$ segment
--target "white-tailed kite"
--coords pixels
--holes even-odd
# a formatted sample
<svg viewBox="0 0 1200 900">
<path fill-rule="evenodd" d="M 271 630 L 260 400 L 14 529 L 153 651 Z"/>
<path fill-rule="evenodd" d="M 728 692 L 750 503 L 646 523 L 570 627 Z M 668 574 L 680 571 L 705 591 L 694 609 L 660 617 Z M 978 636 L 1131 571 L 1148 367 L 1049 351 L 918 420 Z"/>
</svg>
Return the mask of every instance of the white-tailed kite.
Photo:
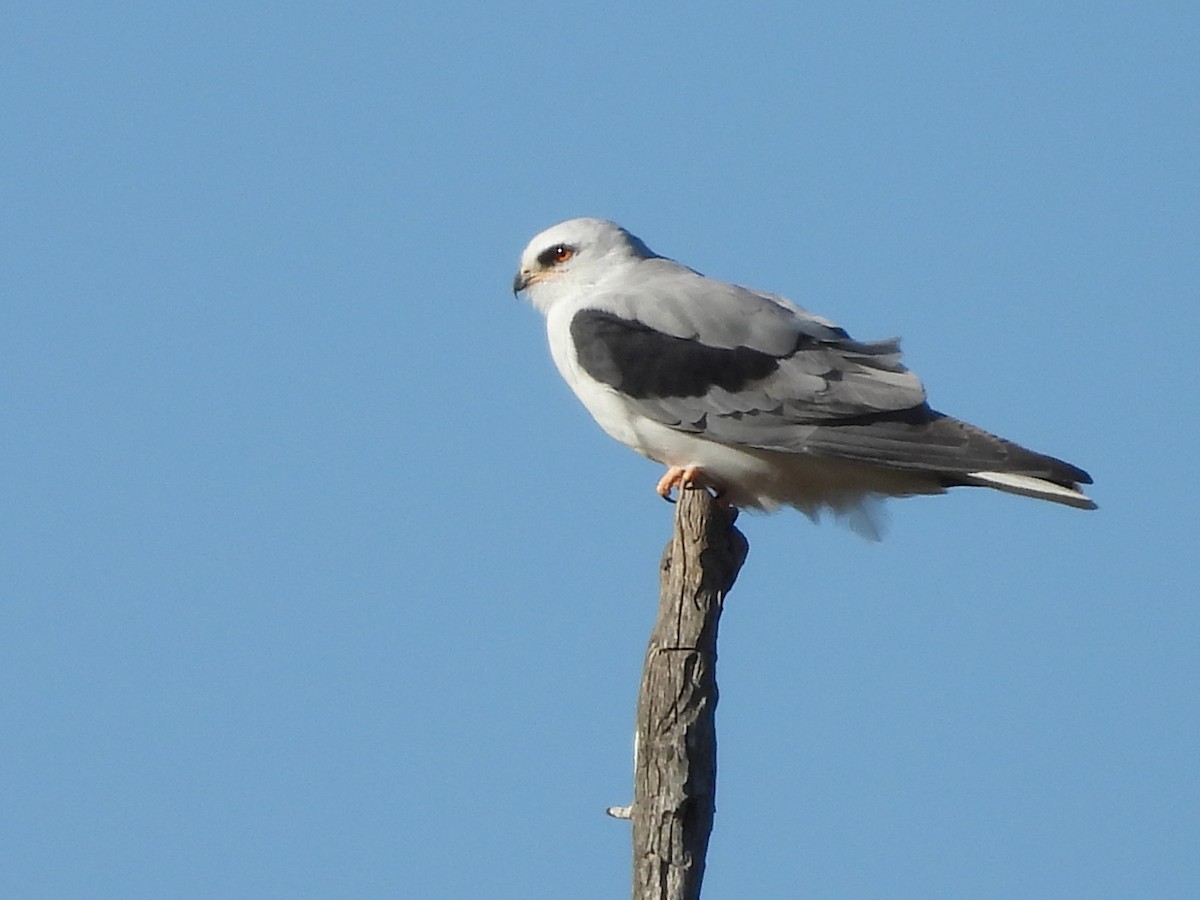
<svg viewBox="0 0 1200 900">
<path fill-rule="evenodd" d="M 1039 454 L 929 408 L 921 381 L 902 365 L 898 340 L 861 343 L 832 323 L 780 297 L 712 279 L 651 251 L 641 240 L 613 222 L 582 217 L 561 223 L 537 235 L 524 250 L 513 286 L 546 316 L 550 350 L 559 372 L 603 429 L 614 438 L 670 468 L 657 487 L 669 499 L 672 489 L 694 483 L 707 485 L 733 506 L 769 510 L 788 503 L 815 519 L 823 509 L 850 515 L 852 523 L 871 533 L 870 505 L 879 498 L 939 493 L 952 486 L 979 485 L 1086 509 L 1096 506 L 1078 487 L 1092 482 L 1087 472 L 1058 459 Z"/>
</svg>

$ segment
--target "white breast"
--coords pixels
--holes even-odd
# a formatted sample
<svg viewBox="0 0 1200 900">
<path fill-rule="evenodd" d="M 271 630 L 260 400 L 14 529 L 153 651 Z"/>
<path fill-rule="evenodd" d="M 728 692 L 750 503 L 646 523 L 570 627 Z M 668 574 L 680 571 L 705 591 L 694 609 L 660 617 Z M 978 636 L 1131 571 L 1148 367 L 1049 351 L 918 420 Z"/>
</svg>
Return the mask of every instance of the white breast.
<svg viewBox="0 0 1200 900">
<path fill-rule="evenodd" d="M 905 495 L 917 493 L 939 493 L 945 489 L 934 479 L 920 473 L 895 472 L 845 461 L 721 444 L 662 424 L 641 415 L 619 392 L 589 376 L 580 366 L 570 334 L 570 322 L 577 306 L 561 303 L 547 311 L 547 328 L 552 357 L 562 376 L 594 418 L 609 435 L 651 459 L 669 466 L 698 466 L 714 484 L 722 487 L 729 502 L 741 508 L 770 510 L 787 503 L 814 517 L 823 506 L 850 517 L 852 526 L 866 534 L 878 533 L 872 518 L 871 495 Z"/>
<path fill-rule="evenodd" d="M 552 357 L 562 377 L 604 430 L 615 439 L 645 454 L 634 422 L 635 415 L 618 392 L 588 375 L 579 364 L 570 332 L 570 322 L 576 311 L 575 305 L 559 304 L 548 311 L 546 318 L 548 338 Z"/>
<path fill-rule="evenodd" d="M 598 423 L 609 435 L 647 457 L 669 466 L 700 466 L 715 475 L 733 480 L 743 474 L 747 462 L 745 453 L 738 448 L 726 447 L 690 433 L 674 429 L 639 414 L 634 404 L 626 400 L 618 391 L 588 375 L 579 364 L 570 332 L 570 321 L 576 309 L 563 305 L 554 307 L 547 315 L 548 336 L 553 359 L 562 376 Z M 751 463 L 763 464 L 755 458 Z"/>
</svg>

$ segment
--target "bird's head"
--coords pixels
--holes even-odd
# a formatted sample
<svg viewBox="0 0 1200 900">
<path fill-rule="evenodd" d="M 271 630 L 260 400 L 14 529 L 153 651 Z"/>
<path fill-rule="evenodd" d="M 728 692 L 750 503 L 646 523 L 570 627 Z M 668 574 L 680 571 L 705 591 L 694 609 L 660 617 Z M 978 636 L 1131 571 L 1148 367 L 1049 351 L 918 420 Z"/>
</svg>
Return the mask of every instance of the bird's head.
<svg viewBox="0 0 1200 900">
<path fill-rule="evenodd" d="M 534 237 L 522 253 L 519 268 L 513 282 L 514 295 L 524 291 L 536 307 L 545 313 L 562 296 L 576 296 L 625 265 L 656 256 L 641 240 L 613 222 L 591 218 L 578 218 L 559 223 Z"/>
</svg>

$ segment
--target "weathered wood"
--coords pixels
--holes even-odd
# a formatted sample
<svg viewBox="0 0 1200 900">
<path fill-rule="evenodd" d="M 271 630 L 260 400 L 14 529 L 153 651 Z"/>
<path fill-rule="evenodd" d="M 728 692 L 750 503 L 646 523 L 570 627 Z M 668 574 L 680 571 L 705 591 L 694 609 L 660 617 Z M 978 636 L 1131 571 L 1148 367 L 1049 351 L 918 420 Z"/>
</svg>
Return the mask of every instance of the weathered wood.
<svg viewBox="0 0 1200 900">
<path fill-rule="evenodd" d="M 715 710 L 718 698 L 715 674 L 718 625 L 724 597 L 732 586 L 749 548 L 743 536 L 732 524 L 732 517 L 704 489 L 680 491 L 673 535 L 663 554 L 660 582 L 660 607 L 648 646 L 638 702 L 635 762 L 635 787 L 632 811 L 633 855 L 633 900 L 699 900 L 715 806 L 716 770 Z"/>
</svg>

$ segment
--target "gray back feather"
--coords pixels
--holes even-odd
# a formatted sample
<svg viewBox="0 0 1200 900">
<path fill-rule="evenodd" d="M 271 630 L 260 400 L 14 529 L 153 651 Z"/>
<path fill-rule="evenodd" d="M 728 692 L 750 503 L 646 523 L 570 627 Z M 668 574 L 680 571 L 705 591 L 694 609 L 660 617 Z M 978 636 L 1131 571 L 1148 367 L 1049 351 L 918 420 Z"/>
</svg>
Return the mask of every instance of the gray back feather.
<svg viewBox="0 0 1200 900">
<path fill-rule="evenodd" d="M 898 339 L 866 343 L 853 340 L 834 323 L 808 312 L 781 297 L 710 279 L 666 258 L 639 260 L 636 293 L 627 290 L 628 281 L 598 286 L 588 305 L 634 320 L 663 333 L 723 349 L 746 347 L 780 358 L 775 372 L 734 392 L 714 387 L 702 396 L 626 399 L 641 414 L 660 423 L 731 445 L 840 458 L 896 468 L 937 472 L 952 482 L 955 475 L 981 471 L 1015 471 L 1066 484 L 1088 479 L 1085 472 L 1056 459 L 1034 453 L 982 430 L 930 410 L 921 381 L 903 366 Z"/>
</svg>

